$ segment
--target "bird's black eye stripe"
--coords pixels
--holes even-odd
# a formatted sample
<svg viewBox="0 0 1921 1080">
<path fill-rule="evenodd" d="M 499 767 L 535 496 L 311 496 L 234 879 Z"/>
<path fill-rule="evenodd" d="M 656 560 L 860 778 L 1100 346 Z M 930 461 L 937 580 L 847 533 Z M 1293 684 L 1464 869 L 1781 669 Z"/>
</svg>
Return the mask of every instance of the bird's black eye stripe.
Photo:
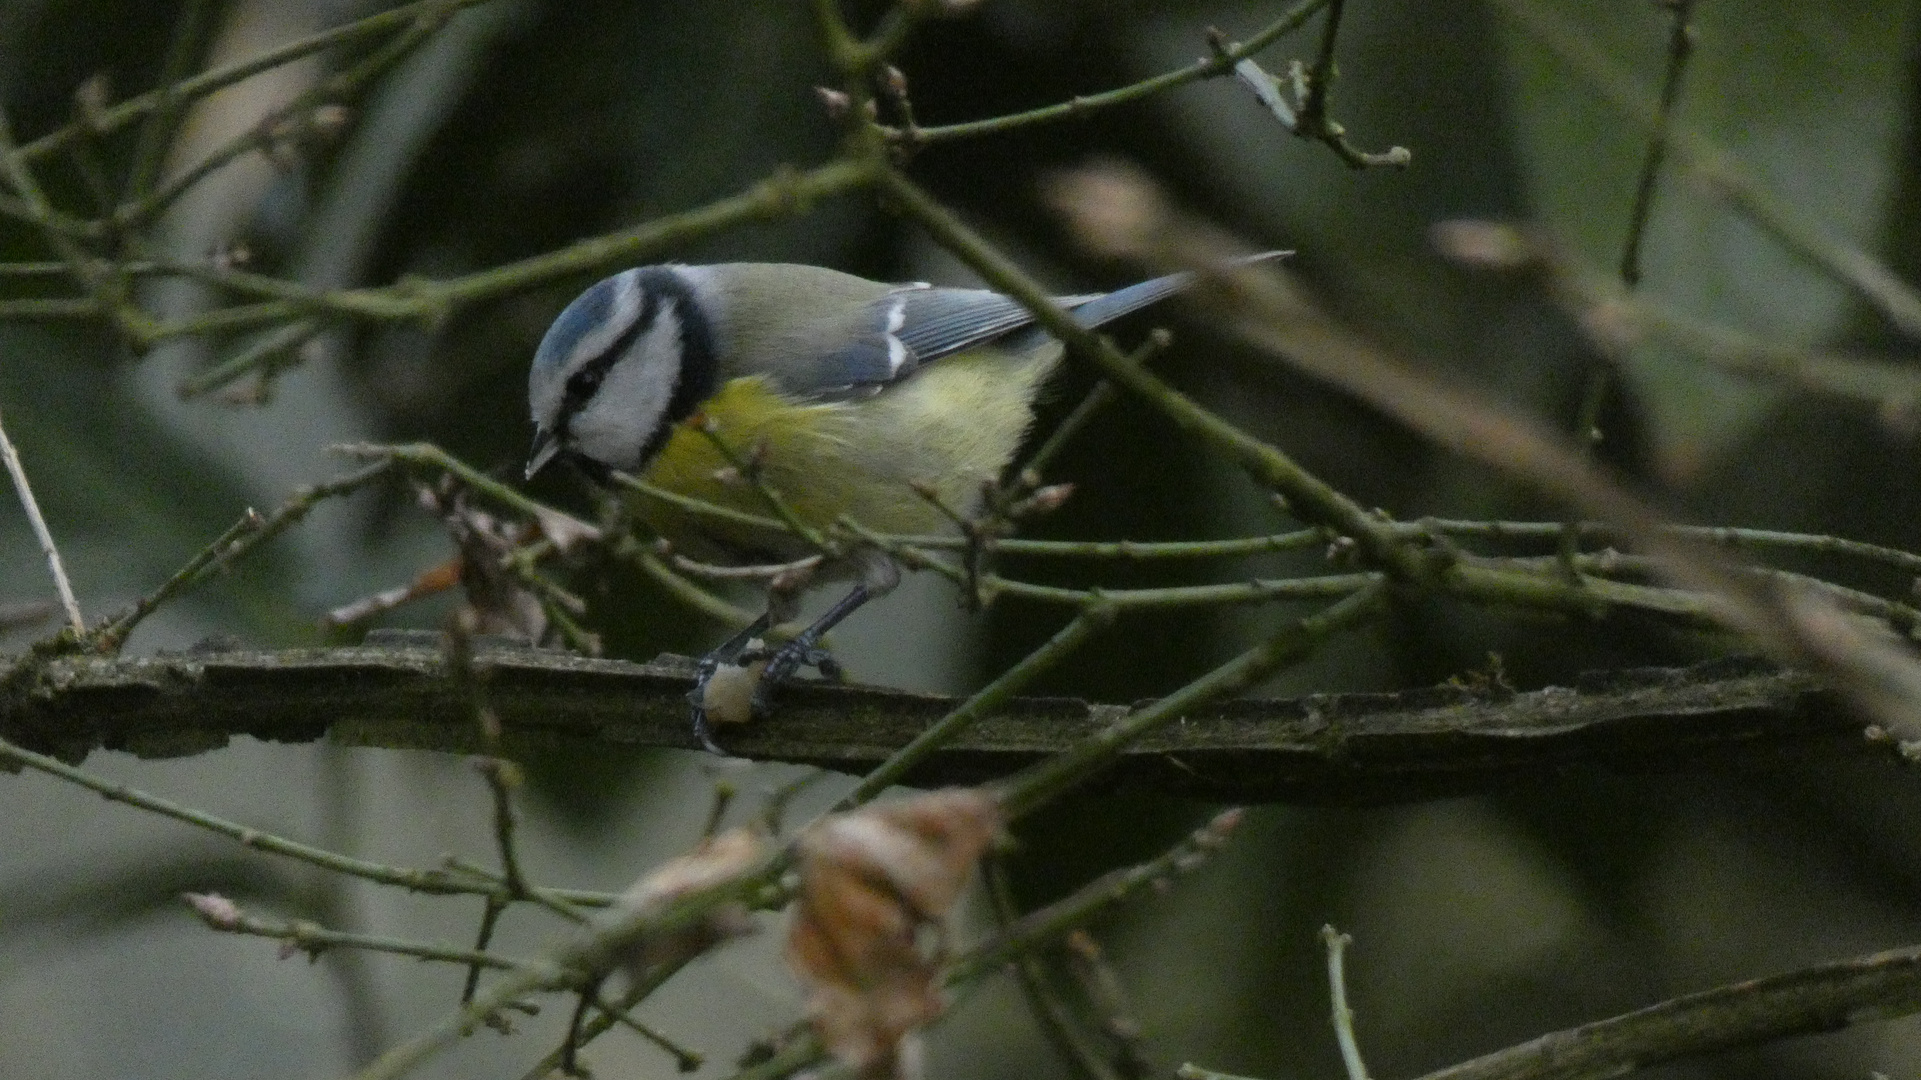
<svg viewBox="0 0 1921 1080">
<path fill-rule="evenodd" d="M 603 350 L 585 363 L 566 380 L 559 422 L 564 434 L 565 425 L 598 390 L 612 366 L 651 326 L 657 316 L 658 303 L 655 294 L 642 287 L 642 309 L 624 331 Z"/>
</svg>

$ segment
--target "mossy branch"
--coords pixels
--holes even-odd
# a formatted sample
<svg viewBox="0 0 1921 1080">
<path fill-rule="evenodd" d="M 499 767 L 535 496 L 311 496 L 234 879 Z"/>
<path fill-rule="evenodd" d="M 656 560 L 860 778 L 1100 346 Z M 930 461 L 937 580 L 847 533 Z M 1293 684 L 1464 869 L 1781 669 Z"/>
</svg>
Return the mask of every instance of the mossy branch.
<svg viewBox="0 0 1921 1080">
<path fill-rule="evenodd" d="M 1395 693 L 1218 702 L 1179 712 L 1182 722 L 1113 750 L 1106 783 L 1226 800 L 1361 804 L 1441 798 L 1550 780 L 1570 769 L 1670 770 L 1793 751 L 1891 756 L 1863 738 L 1863 725 L 1807 676 L 1737 662 L 1588 675 L 1574 686 L 1519 693 L 1444 687 Z M 240 735 L 290 743 L 328 738 L 345 744 L 467 753 L 482 750 L 467 696 L 445 676 L 444 652 L 432 635 L 394 635 L 386 645 L 273 652 L 221 651 L 136 659 L 54 657 L 0 703 L 0 738 L 72 763 L 104 748 L 160 758 L 207 752 Z M 587 659 L 558 652 L 486 645 L 475 654 L 501 722 L 503 753 L 550 745 L 692 748 L 684 710 L 691 674 L 683 665 Z M 859 686 L 801 684 L 790 688 L 777 719 L 730 732 L 729 748 L 743 756 L 863 772 L 926 736 L 933 721 L 958 711 L 960 699 Z M 1009 698 L 978 711 L 885 774 L 886 780 L 927 786 L 1005 777 L 1084 744 L 1128 714 L 1124 706 L 1061 698 Z"/>
</svg>

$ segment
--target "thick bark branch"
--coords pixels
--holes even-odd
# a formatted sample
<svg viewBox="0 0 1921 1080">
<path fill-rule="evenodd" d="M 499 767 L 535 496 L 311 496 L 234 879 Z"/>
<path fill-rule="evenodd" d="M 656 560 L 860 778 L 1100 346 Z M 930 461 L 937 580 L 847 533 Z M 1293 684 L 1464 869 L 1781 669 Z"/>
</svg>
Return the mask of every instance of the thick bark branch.
<svg viewBox="0 0 1921 1080">
<path fill-rule="evenodd" d="M 1647 669 L 1586 675 L 1573 687 L 1518 693 L 1432 688 L 1393 693 L 1233 701 L 1203 711 L 1129 750 L 1110 775 L 1119 784 L 1223 800 L 1361 804 L 1428 799 L 1553 779 L 1572 769 L 1665 770 L 1864 745 L 1861 723 L 1807 676 L 1739 662 L 1716 662 L 1685 669 Z M 447 677 L 442 653 L 429 638 L 388 635 L 377 646 L 277 651 L 209 650 L 139 659 L 65 657 L 0 675 L 0 738 L 76 761 L 101 747 L 153 757 L 193 754 L 222 746 L 235 734 L 288 742 L 331 738 L 352 745 L 472 752 L 479 748 L 467 694 Z M 476 658 L 510 748 L 562 743 L 691 748 L 685 665 L 598 660 L 525 648 L 483 646 Z M 956 699 L 858 686 L 798 685 L 786 689 L 776 718 L 722 732 L 724 745 L 743 756 L 859 771 L 871 767 L 956 704 Z M 908 780 L 921 784 L 973 782 L 1002 775 L 1066 747 L 1122 714 L 1126 707 L 1063 699 L 1019 699 L 926 762 Z"/>
</svg>

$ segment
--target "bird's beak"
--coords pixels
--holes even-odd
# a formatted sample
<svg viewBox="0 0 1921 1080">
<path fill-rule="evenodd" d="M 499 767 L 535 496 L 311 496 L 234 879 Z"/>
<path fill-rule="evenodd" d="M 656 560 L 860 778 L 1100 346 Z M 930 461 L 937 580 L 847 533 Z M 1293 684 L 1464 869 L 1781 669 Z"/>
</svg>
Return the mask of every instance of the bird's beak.
<svg viewBox="0 0 1921 1080">
<path fill-rule="evenodd" d="M 560 450 L 561 446 L 554 434 L 547 429 L 537 429 L 525 470 L 525 478 L 530 480 L 550 462 Z"/>
</svg>

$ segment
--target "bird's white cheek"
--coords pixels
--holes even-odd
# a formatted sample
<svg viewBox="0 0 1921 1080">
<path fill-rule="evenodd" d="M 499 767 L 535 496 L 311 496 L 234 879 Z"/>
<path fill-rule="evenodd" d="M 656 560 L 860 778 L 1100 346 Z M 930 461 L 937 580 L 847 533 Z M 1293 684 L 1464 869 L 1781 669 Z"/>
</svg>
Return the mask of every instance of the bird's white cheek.
<svg viewBox="0 0 1921 1080">
<path fill-rule="evenodd" d="M 639 468 L 641 453 L 667 411 L 679 373 L 678 322 L 670 308 L 664 310 L 638 342 L 612 366 L 597 393 L 573 418 L 569 430 L 573 448 L 613 468 L 628 472 Z"/>
<path fill-rule="evenodd" d="M 639 417 L 608 407 L 608 403 L 597 401 L 582 409 L 574 418 L 569 431 L 573 449 L 612 468 L 624 471 L 633 471 L 638 467 L 640 454 L 651 426 L 642 428 Z"/>
</svg>

